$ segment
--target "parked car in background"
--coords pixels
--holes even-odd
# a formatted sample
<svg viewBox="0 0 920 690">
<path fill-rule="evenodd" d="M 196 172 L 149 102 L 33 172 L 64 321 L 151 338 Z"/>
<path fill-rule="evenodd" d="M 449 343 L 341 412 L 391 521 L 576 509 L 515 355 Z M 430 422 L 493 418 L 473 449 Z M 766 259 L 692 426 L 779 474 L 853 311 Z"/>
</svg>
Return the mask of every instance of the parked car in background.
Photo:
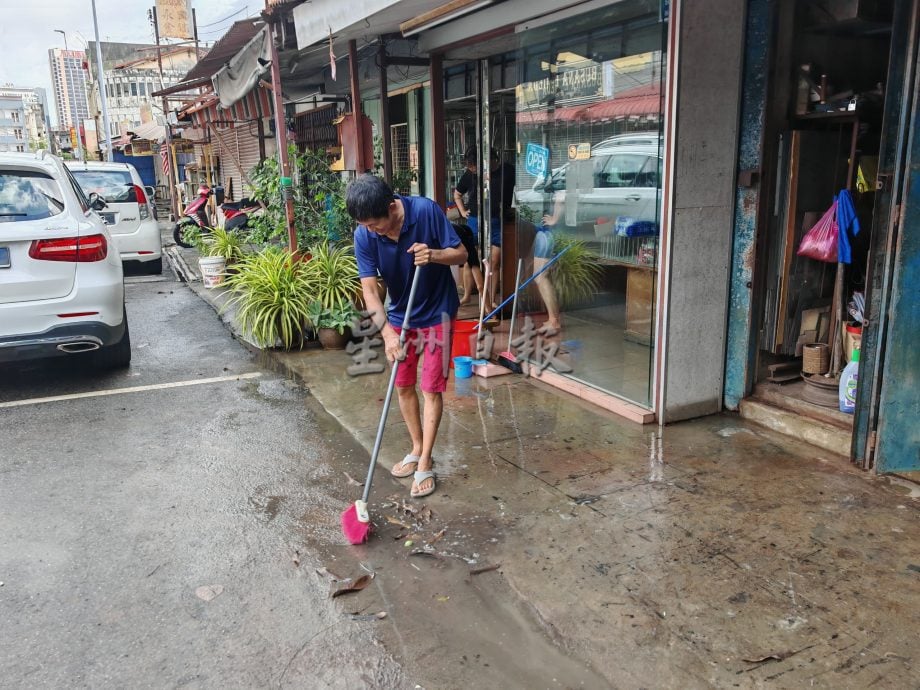
<svg viewBox="0 0 920 690">
<path fill-rule="evenodd" d="M 626 217 L 641 221 L 657 221 L 661 178 L 661 159 L 658 144 L 643 140 L 639 135 L 625 135 L 630 138 L 613 138 L 591 149 L 590 160 L 569 162 L 552 170 L 550 176 L 539 179 L 530 188 L 517 193 L 516 205 L 529 207 L 537 218 L 552 211 L 554 199 L 561 193 L 567 207 L 566 218 L 570 225 L 573 218 L 576 224 L 594 224 L 600 219 L 612 221 L 619 217 Z M 566 179 L 575 174 L 579 179 Z"/>
<path fill-rule="evenodd" d="M 94 210 L 79 184 L 59 158 L 42 151 L 36 153 L 0 153 L 0 362 L 59 356 L 90 358 L 101 368 L 126 367 L 132 358 L 126 311 L 122 263 L 115 249 L 109 230 Z"/>
<path fill-rule="evenodd" d="M 160 233 L 153 206 L 154 202 L 135 168 L 125 163 L 91 162 L 68 161 L 67 165 L 78 181 L 84 192 L 94 204 L 99 206 L 98 213 L 109 227 L 122 261 L 140 261 L 149 273 L 158 274 L 162 272 L 162 254 Z M 100 198 L 103 203 L 96 202 L 96 195 Z"/>
</svg>

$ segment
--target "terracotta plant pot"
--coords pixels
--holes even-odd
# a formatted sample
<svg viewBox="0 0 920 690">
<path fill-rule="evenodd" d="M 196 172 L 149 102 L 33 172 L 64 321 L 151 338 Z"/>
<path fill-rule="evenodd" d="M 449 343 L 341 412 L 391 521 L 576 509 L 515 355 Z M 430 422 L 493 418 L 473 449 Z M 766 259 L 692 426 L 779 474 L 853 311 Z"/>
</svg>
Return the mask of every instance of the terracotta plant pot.
<svg viewBox="0 0 920 690">
<path fill-rule="evenodd" d="M 324 349 L 335 349 L 333 350 L 345 349 L 350 337 L 349 329 L 346 329 L 344 333 L 340 334 L 335 328 L 319 328 L 317 337 Z"/>
</svg>

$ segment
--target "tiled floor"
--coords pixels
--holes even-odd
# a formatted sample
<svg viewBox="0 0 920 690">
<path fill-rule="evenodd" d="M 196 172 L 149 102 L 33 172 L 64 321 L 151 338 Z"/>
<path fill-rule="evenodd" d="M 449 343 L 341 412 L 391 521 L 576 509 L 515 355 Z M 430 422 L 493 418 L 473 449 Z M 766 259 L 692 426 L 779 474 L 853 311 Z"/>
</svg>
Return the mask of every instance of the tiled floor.
<svg viewBox="0 0 920 690">
<path fill-rule="evenodd" d="M 558 361 L 571 368 L 571 372 L 557 371 L 586 384 L 617 395 L 642 406 L 648 406 L 650 401 L 651 362 L 654 353 L 653 348 L 626 339 L 624 328 L 623 304 L 612 304 L 605 306 L 568 312 L 562 315 L 563 329 L 559 335 L 544 341 L 548 349 L 558 344 Z M 526 317 L 530 318 L 535 327 L 539 328 L 545 320 L 545 314 L 525 313 L 518 315 L 514 330 L 516 336 L 522 333 Z M 494 328 L 495 342 L 493 351 L 505 351 L 509 319 Z M 473 304 L 461 308 L 457 318 L 475 320 L 480 314 L 475 295 Z"/>
</svg>

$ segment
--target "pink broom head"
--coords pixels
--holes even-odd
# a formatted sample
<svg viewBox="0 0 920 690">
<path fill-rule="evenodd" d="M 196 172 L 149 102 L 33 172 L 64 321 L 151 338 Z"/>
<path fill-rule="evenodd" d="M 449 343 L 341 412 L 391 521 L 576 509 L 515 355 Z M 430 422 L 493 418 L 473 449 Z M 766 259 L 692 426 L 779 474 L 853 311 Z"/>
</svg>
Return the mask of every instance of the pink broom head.
<svg viewBox="0 0 920 690">
<path fill-rule="evenodd" d="M 358 501 L 341 514 L 341 520 L 342 527 L 345 538 L 353 545 L 365 543 L 368 539 L 371 531 L 371 524 L 367 513 L 366 504 L 362 501 Z"/>
</svg>

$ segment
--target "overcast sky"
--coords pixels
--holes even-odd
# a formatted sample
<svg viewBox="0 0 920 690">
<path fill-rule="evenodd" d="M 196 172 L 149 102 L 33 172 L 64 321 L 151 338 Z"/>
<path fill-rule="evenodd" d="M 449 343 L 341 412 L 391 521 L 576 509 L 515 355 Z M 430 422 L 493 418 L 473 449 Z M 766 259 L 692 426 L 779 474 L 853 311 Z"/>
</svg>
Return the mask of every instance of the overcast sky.
<svg viewBox="0 0 920 690">
<path fill-rule="evenodd" d="M 52 121 L 56 121 L 47 49 L 64 46 L 63 36 L 53 30 L 60 29 L 67 31 L 67 44 L 70 49 L 85 49 L 85 43 L 94 39 L 93 17 L 91 0 L 0 0 L 0 85 L 10 83 L 24 87 L 43 87 L 47 90 Z M 155 0 L 95 0 L 101 41 L 153 43 L 153 29 L 147 18 L 147 10 L 155 5 Z M 196 10 L 200 40 L 214 42 L 235 21 L 258 13 L 264 6 L 264 0 L 192 0 Z"/>
</svg>

